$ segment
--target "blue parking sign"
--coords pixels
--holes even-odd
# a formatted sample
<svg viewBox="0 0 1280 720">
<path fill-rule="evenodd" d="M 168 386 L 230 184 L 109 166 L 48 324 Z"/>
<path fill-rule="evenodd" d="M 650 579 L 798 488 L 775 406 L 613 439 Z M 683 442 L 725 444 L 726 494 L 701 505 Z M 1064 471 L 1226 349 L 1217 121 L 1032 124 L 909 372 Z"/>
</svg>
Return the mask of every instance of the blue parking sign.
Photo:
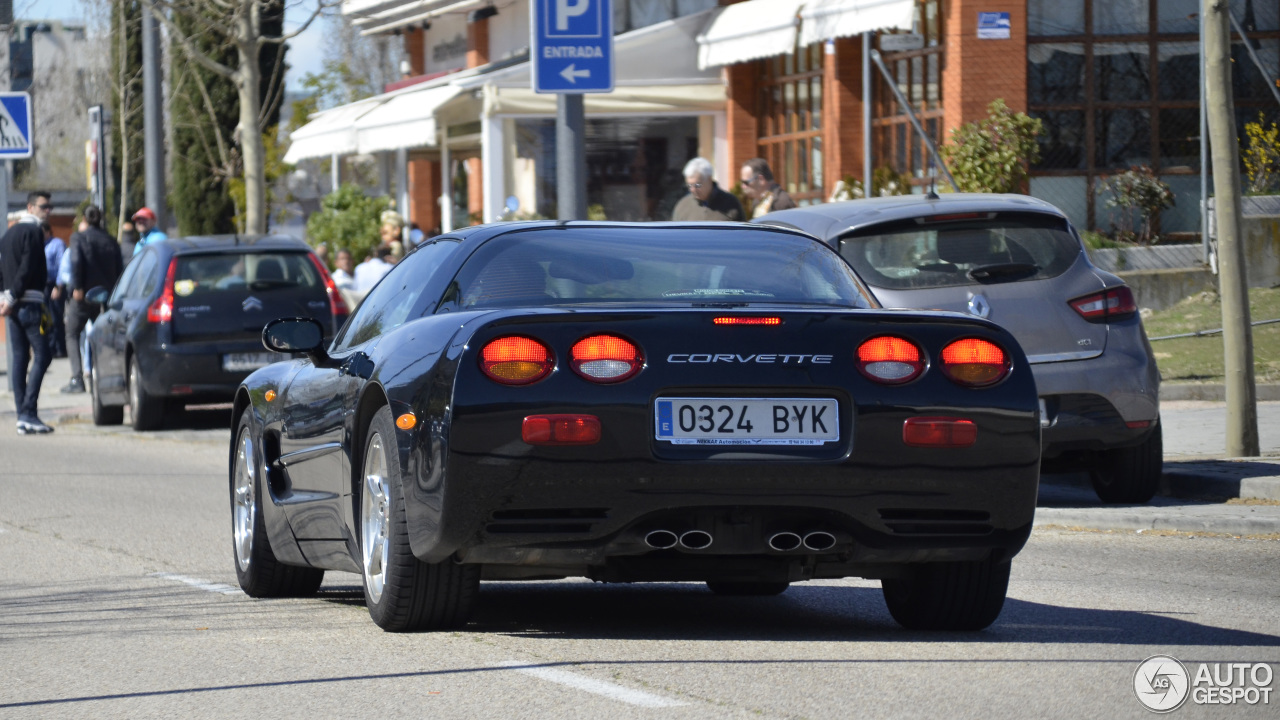
<svg viewBox="0 0 1280 720">
<path fill-rule="evenodd" d="M 31 107 L 29 94 L 24 92 L 18 93 L 0 93 L 0 159 L 23 159 L 32 157 L 31 125 Z"/>
<path fill-rule="evenodd" d="M 531 0 L 531 41 L 533 66 L 532 79 L 534 91 L 540 93 L 607 93 L 613 90 L 614 74 L 611 0 Z"/>
</svg>

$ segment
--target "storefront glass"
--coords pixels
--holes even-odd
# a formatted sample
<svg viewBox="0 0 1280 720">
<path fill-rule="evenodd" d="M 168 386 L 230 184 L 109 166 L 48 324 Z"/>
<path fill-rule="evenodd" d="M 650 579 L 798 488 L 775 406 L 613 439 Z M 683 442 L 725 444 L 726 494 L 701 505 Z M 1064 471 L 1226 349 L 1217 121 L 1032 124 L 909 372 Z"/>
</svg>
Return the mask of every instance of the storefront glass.
<svg viewBox="0 0 1280 720">
<path fill-rule="evenodd" d="M 669 220 L 675 204 L 687 190 L 681 173 L 685 163 L 699 154 L 699 119 L 692 116 L 588 118 L 586 124 L 587 199 L 590 218 L 620 221 Z M 507 193 L 516 197 L 521 205 L 515 216 L 521 218 L 553 218 L 557 216 L 555 133 L 555 119 L 514 119 L 514 159 L 508 163 Z"/>
</svg>

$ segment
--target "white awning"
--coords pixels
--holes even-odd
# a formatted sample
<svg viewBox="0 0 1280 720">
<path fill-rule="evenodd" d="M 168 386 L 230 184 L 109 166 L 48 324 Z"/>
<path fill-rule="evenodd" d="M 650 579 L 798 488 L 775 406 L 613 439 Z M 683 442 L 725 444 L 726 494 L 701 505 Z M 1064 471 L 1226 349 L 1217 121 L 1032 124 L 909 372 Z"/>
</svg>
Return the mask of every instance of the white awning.
<svg viewBox="0 0 1280 720">
<path fill-rule="evenodd" d="M 912 30 L 915 6 L 914 0 L 809 0 L 801 12 L 800 45 L 805 45 L 833 38 L 853 36 L 861 33 L 887 29 Z"/>
<path fill-rule="evenodd" d="M 355 132 L 357 140 L 357 152 L 363 153 L 437 145 L 437 127 L 434 115 L 436 109 L 459 94 L 462 90 L 451 83 L 422 89 L 415 89 L 394 95 L 355 121 Z"/>
<path fill-rule="evenodd" d="M 357 152 L 358 145 L 354 122 L 383 103 L 383 99 L 374 97 L 341 106 L 317 114 L 310 122 L 294 131 L 290 135 L 291 144 L 283 159 L 285 163 L 294 164 L 305 159 L 351 154 Z"/>
<path fill-rule="evenodd" d="M 723 8 L 697 39 L 700 46 L 698 65 L 700 69 L 791 53 L 795 46 L 798 22 L 797 15 L 804 0 L 750 0 Z"/>
</svg>

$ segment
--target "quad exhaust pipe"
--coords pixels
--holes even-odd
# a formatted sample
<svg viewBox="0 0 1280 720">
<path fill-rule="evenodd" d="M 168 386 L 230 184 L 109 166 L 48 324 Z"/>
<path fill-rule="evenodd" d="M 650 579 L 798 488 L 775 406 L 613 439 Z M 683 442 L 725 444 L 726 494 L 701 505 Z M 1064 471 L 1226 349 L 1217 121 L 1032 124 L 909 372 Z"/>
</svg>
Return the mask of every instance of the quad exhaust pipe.
<svg viewBox="0 0 1280 720">
<path fill-rule="evenodd" d="M 679 541 L 681 546 L 687 549 L 698 550 L 704 549 L 712 545 L 713 539 L 712 534 L 699 530 L 692 530 L 684 533 L 680 536 Z"/>
<path fill-rule="evenodd" d="M 645 535 L 645 543 L 650 547 L 656 549 L 669 549 L 677 545 L 679 541 L 678 536 L 673 532 L 666 530 L 654 530 Z"/>
<path fill-rule="evenodd" d="M 803 544 L 805 548 L 815 551 L 823 551 L 832 548 L 836 543 L 836 539 L 834 535 L 830 533 L 822 531 L 817 531 L 806 534 L 803 538 Z"/>
<path fill-rule="evenodd" d="M 801 536 L 795 533 L 789 532 L 780 532 L 773 535 L 768 538 L 768 544 L 771 549 L 781 552 L 791 551 L 796 549 L 801 546 L 802 542 Z"/>
<path fill-rule="evenodd" d="M 686 549 L 695 550 L 701 550 L 711 546 L 713 542 L 713 536 L 709 533 L 699 530 L 691 530 L 678 535 L 674 532 L 667 530 L 655 530 L 645 534 L 644 541 L 649 547 L 662 550 L 674 548 L 678 545 Z"/>
<path fill-rule="evenodd" d="M 828 550 L 836 545 L 837 539 L 831 532 L 815 531 L 803 535 L 785 530 L 769 536 L 767 542 L 771 549 L 778 552 L 789 552 L 802 548 L 818 552 Z M 644 542 L 648 547 L 659 550 L 671 549 L 677 546 L 691 550 L 702 550 L 711 546 L 714 539 L 710 533 L 700 530 L 690 530 L 680 534 L 669 530 L 661 529 L 648 532 L 644 537 Z"/>
<path fill-rule="evenodd" d="M 833 534 L 822 531 L 814 531 L 802 536 L 796 533 L 784 531 L 771 535 L 768 539 L 768 544 L 771 549 L 780 552 L 787 552 L 799 549 L 801 547 L 813 551 L 824 551 L 834 547 L 837 541 Z"/>
</svg>

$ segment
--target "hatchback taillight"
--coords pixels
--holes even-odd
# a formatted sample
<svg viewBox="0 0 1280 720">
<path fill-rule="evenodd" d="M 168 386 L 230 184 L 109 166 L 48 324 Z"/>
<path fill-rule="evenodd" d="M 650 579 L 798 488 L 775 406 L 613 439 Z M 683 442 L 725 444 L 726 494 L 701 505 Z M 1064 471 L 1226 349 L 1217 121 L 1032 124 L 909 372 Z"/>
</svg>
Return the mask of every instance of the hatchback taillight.
<svg viewBox="0 0 1280 720">
<path fill-rule="evenodd" d="M 538 341 L 530 338 L 518 336 L 508 336 L 495 339 L 486 344 L 481 352 L 481 369 L 489 377 L 499 383 L 510 385 L 527 385 L 538 381 L 550 374 L 554 366 L 554 357 L 549 348 Z"/>
<path fill-rule="evenodd" d="M 582 339 L 573 345 L 570 354 L 570 367 L 579 375 L 594 382 L 603 383 L 612 383 L 624 381 L 639 372 L 643 365 L 643 357 L 639 348 L 633 343 L 623 338 L 611 335 L 594 335 Z"/>
<path fill-rule="evenodd" d="M 339 316 L 349 315 L 350 310 L 326 267 L 314 253 L 309 253 L 308 256 L 318 271 L 324 283 L 331 310 L 332 319 L 335 324 L 339 321 Z"/>
<path fill-rule="evenodd" d="M 170 322 L 172 318 L 175 299 L 174 294 L 174 289 L 177 259 L 173 258 L 169 265 L 164 283 L 162 294 L 148 307 L 147 318 L 149 322 L 158 323 Z"/>
<path fill-rule="evenodd" d="M 977 338 L 965 338 L 951 343 L 943 349 L 941 357 L 941 369 L 947 377 L 958 384 L 971 387 L 982 387 L 992 385 L 1004 379 L 1010 371 L 1011 363 L 1009 356 L 1001 347 L 989 341 Z"/>
<path fill-rule="evenodd" d="M 1092 294 L 1069 301 L 1069 305 L 1085 319 L 1091 322 L 1106 322 L 1126 319 L 1136 313 L 1138 309 L 1131 289 L 1126 286 L 1120 286 L 1101 292 Z"/>
<path fill-rule="evenodd" d="M 908 382 L 919 376 L 924 370 L 923 353 L 915 344 L 902 338 L 890 336 L 877 336 L 864 341 L 856 350 L 856 366 L 863 375 L 876 382 L 884 384 L 900 384 Z"/>
</svg>

